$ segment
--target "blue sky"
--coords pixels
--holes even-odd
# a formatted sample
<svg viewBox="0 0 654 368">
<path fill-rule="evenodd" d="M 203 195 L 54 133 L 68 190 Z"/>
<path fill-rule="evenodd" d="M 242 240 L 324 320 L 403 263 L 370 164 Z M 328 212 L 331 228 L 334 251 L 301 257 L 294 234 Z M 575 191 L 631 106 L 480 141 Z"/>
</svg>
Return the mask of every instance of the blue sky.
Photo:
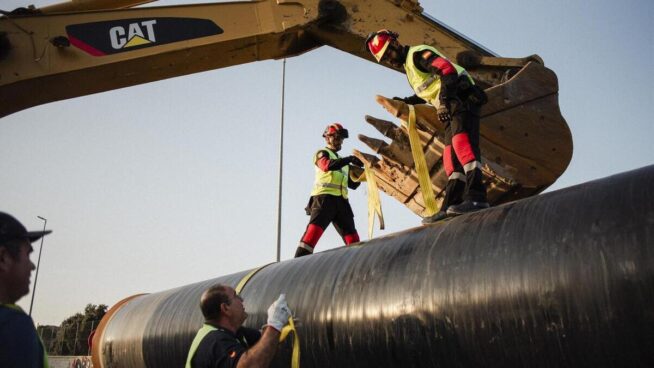
<svg viewBox="0 0 654 368">
<path fill-rule="evenodd" d="M 252 63 L 44 105 L 0 119 L 0 196 L 1 210 L 14 214 L 32 230 L 43 226 L 37 215 L 45 217 L 54 233 L 45 239 L 33 314 L 36 324 L 57 324 L 89 303 L 110 305 L 127 296 L 144 292 L 155 292 L 251 268 L 276 260 L 278 165 L 282 60 Z M 654 124 L 650 121 L 654 108 L 654 30 L 654 3 L 650 1 L 481 1 L 448 2 L 423 0 L 424 11 L 500 55 L 512 58 L 538 54 L 560 79 L 559 106 L 573 133 L 574 153 L 570 166 L 550 191 L 654 163 Z M 375 94 L 392 96 L 412 94 L 403 75 L 334 49 L 324 47 L 287 60 L 282 225 L 282 260 L 291 258 L 308 219 L 303 210 L 313 181 L 312 154 L 324 144 L 320 134 L 327 123 L 342 121 L 353 137 L 360 133 L 380 138 L 362 119 L 367 114 L 388 119 L 387 113 L 373 101 Z M 384 194 L 380 195 L 388 230 L 375 232 L 377 237 L 420 225 L 420 218 Z M 362 187 L 350 195 L 361 238 L 367 238 L 366 188 Z M 343 244 L 331 226 L 318 244 L 317 252 Z M 355 148 L 369 152 L 356 138 L 345 141 L 344 154 Z M 5 0 L 0 8 L 7 10 L 27 5 L 21 1 Z M 30 294 L 18 304 L 29 308 Z M 154 4 L 167 5 L 182 1 L 162 1 Z M 37 7 L 51 2 L 35 1 Z"/>
</svg>

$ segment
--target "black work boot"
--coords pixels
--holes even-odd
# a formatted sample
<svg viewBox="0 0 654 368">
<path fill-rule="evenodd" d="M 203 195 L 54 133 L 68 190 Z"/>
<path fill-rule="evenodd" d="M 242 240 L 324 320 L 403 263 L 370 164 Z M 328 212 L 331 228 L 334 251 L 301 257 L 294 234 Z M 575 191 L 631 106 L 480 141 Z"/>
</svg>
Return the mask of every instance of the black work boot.
<svg viewBox="0 0 654 368">
<path fill-rule="evenodd" d="M 467 200 L 458 205 L 449 206 L 446 212 L 448 216 L 456 216 L 485 209 L 490 207 L 489 202 L 479 202 Z"/>
<path fill-rule="evenodd" d="M 298 258 L 304 256 L 313 254 L 312 250 L 307 249 L 307 248 L 311 248 L 310 246 L 302 242 L 299 243 L 301 244 L 297 247 L 296 251 L 295 256 L 294 258 Z"/>
<path fill-rule="evenodd" d="M 425 225 L 434 223 L 442 220 L 448 217 L 449 217 L 445 210 L 442 210 L 430 216 L 422 218 L 422 224 Z"/>
<path fill-rule="evenodd" d="M 454 178 L 455 179 L 448 179 L 445 190 L 445 194 L 441 208 L 438 212 L 430 216 L 422 218 L 422 224 L 425 225 L 437 222 L 451 216 L 447 214 L 446 209 L 453 203 L 461 203 L 461 198 L 465 188 L 465 181 Z"/>
</svg>

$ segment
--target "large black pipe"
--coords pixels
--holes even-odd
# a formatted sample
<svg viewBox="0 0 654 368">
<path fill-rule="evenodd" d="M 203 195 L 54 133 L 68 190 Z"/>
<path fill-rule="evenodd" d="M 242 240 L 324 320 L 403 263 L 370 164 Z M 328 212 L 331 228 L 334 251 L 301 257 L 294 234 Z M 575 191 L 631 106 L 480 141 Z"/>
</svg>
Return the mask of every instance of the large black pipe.
<svg viewBox="0 0 654 368">
<path fill-rule="evenodd" d="M 267 306 L 283 291 L 301 323 L 301 367 L 633 367 L 654 366 L 654 165 L 438 223 L 365 242 L 360 246 L 341 248 L 267 266 L 254 275 L 242 291 L 249 316 L 246 325 L 257 328 L 265 323 Z M 94 349 L 95 367 L 182 367 L 192 338 L 203 321 L 198 306 L 200 293 L 208 286 L 218 282 L 234 286 L 249 272 L 245 271 L 167 291 L 135 297 L 113 308 L 101 325 Z M 290 347 L 287 343 L 278 353 L 272 367 L 290 367 Z"/>
</svg>

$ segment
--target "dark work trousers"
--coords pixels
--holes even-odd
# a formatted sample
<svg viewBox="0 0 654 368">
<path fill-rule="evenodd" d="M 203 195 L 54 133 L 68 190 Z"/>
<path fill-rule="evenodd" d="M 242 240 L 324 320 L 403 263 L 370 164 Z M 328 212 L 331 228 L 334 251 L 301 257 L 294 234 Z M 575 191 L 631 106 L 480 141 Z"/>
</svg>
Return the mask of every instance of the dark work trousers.
<svg viewBox="0 0 654 368">
<path fill-rule="evenodd" d="M 445 197 L 442 207 L 442 211 L 449 206 L 461 203 L 464 199 L 478 202 L 486 202 L 486 189 L 482 179 L 480 146 L 479 148 L 480 107 L 469 102 L 465 102 L 455 99 L 450 102 L 450 109 L 452 113 L 452 120 L 445 125 L 445 148 L 443 156 L 443 162 L 449 179 L 445 191 Z M 464 166 L 468 166 L 468 171 L 464 170 Z M 465 178 L 465 185 L 462 179 Z"/>
<path fill-rule="evenodd" d="M 348 200 L 340 196 L 326 195 L 316 195 L 312 199 L 309 224 L 314 224 L 325 230 L 330 223 L 333 223 L 336 230 L 341 237 L 351 234 L 357 233 L 354 220 L 354 215 Z"/>
</svg>

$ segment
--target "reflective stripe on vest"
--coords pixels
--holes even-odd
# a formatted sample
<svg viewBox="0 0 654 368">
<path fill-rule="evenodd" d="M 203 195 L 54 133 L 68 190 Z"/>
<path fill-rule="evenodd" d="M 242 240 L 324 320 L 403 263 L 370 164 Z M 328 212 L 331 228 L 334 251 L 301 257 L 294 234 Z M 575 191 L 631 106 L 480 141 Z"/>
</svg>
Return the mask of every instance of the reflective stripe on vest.
<svg viewBox="0 0 654 368">
<path fill-rule="evenodd" d="M 48 368 L 49 367 L 49 363 L 47 353 L 44 345 L 40 337 L 35 330 L 35 335 L 36 335 L 40 345 L 43 353 L 43 358 L 42 356 L 43 362 L 43 366 L 44 368 Z M 28 314 L 24 312 L 21 307 L 15 304 L 0 304 L 2 306 L 15 310 L 24 314 L 26 315 Z"/>
<path fill-rule="evenodd" d="M 185 368 L 191 368 L 191 362 L 200 344 L 206 335 L 212 331 L 217 330 L 218 329 L 208 324 L 204 324 L 202 328 L 198 330 L 198 331 L 190 347 L 185 366 Z"/>
<path fill-rule="evenodd" d="M 346 199 L 348 198 L 348 191 L 347 187 L 349 175 L 349 165 L 345 165 L 339 170 L 323 172 L 316 164 L 318 152 L 323 151 L 328 152 L 330 160 L 334 160 L 339 158 L 338 155 L 327 148 L 317 151 L 314 157 L 315 179 L 311 195 L 312 196 L 325 194 L 337 196 L 341 196 Z"/>
<path fill-rule="evenodd" d="M 441 87 L 441 80 L 439 76 L 426 72 L 421 71 L 414 63 L 414 56 L 416 52 L 421 52 L 425 50 L 429 50 L 437 54 L 441 57 L 447 60 L 437 49 L 427 45 L 420 45 L 418 46 L 410 47 L 407 56 L 405 64 L 405 70 L 409 84 L 412 86 L 417 96 L 425 100 L 433 105 L 438 105 L 438 99 Z M 464 68 L 450 61 L 456 70 L 459 76 L 466 75 L 472 84 L 475 84 Z"/>
</svg>

